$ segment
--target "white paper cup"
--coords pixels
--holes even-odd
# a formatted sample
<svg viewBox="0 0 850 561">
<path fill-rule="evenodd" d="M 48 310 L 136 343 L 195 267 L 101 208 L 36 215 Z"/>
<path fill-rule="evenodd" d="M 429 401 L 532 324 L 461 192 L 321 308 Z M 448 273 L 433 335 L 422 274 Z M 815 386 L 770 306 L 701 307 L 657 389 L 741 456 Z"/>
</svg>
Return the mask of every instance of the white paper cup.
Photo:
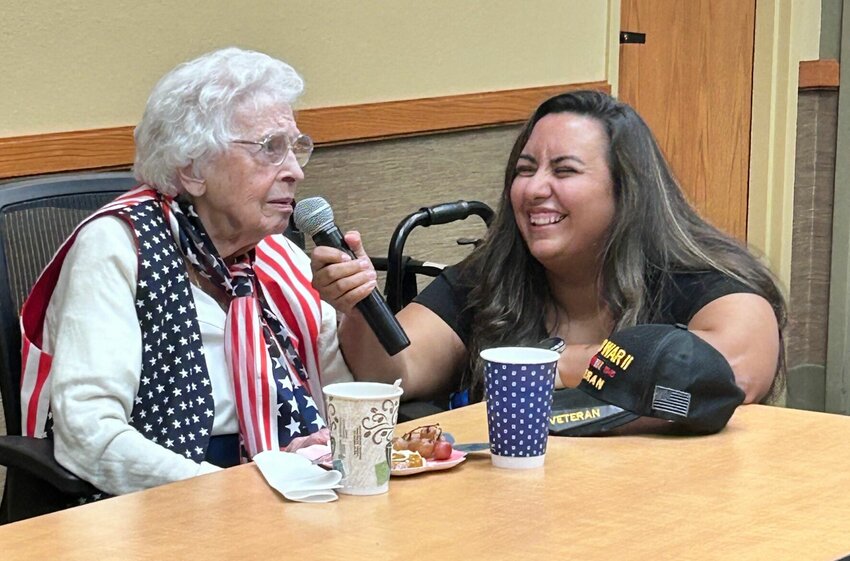
<svg viewBox="0 0 850 561">
<path fill-rule="evenodd" d="M 322 390 L 326 396 L 327 418 L 330 434 L 333 468 L 342 473 L 340 493 L 355 495 L 372 495 L 388 492 L 390 474 L 391 442 L 397 419 L 400 396 L 404 393 L 400 387 L 389 384 L 366 382 L 344 382 L 326 385 Z"/>
<path fill-rule="evenodd" d="M 500 347 L 483 350 L 480 355 L 485 362 L 485 385 L 488 426 L 492 464 L 497 467 L 513 469 L 525 469 L 543 466 L 548 439 L 549 417 L 551 409 L 555 373 L 559 354 L 554 351 L 530 347 Z"/>
</svg>

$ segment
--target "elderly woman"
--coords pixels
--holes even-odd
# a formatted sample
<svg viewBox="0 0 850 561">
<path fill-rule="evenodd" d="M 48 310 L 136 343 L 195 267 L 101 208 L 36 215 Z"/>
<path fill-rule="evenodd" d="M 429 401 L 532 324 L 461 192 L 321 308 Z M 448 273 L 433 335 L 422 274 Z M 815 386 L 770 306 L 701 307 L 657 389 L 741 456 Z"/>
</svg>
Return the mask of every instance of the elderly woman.
<svg viewBox="0 0 850 561">
<path fill-rule="evenodd" d="M 327 440 L 320 384 L 351 377 L 338 351 L 335 313 L 310 286 L 309 259 L 283 235 L 293 209 L 295 192 L 313 148 L 312 140 L 298 130 L 291 106 L 303 89 L 302 79 L 289 65 L 260 53 L 229 48 L 204 55 L 172 70 L 155 86 L 136 132 L 135 174 L 141 185 L 102 208 L 71 235 L 36 285 L 24 309 L 25 363 L 49 365 L 39 371 L 25 367 L 23 389 L 26 432 L 34 437 L 52 433 L 57 462 L 108 494 L 126 493 L 218 470 L 267 449 L 290 449 Z"/>
<path fill-rule="evenodd" d="M 785 323 L 785 302 L 769 271 L 744 247 L 703 220 L 687 203 L 649 128 L 632 108 L 600 92 L 582 91 L 557 95 L 540 105 L 521 131 L 508 160 L 500 207 L 485 242 L 460 265 L 448 268 L 397 316 L 411 340 L 411 346 L 392 358 L 381 352 L 354 305 L 374 288 L 374 280 L 362 266 L 364 255 L 358 233 L 350 231 L 345 238 L 361 259 L 353 260 L 333 249 L 322 247 L 313 252 L 314 286 L 345 315 L 339 339 L 355 377 L 403 378 L 406 398 L 429 398 L 451 391 L 472 390 L 473 399 L 482 397 L 482 373 L 478 351 L 491 346 L 531 344 L 554 334 L 568 342 L 558 364 L 557 386 L 575 387 L 604 339 L 613 331 L 640 324 L 680 324 L 725 356 L 747 403 L 768 400 L 781 388 L 783 369 L 782 331 Z"/>
</svg>

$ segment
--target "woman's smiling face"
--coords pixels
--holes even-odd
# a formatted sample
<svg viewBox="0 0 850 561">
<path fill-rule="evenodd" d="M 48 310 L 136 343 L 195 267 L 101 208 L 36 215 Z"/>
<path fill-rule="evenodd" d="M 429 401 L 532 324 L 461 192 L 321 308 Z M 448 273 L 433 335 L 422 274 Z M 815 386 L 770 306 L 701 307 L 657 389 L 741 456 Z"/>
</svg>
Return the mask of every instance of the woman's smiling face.
<svg viewBox="0 0 850 561">
<path fill-rule="evenodd" d="M 510 190 L 510 197 L 516 223 L 532 255 L 550 270 L 560 263 L 569 266 L 595 266 L 604 245 L 615 211 L 614 185 L 608 162 L 609 141 L 602 124 L 595 118 L 564 112 L 547 114 L 537 122 L 516 163 L 515 177 Z"/>
</svg>

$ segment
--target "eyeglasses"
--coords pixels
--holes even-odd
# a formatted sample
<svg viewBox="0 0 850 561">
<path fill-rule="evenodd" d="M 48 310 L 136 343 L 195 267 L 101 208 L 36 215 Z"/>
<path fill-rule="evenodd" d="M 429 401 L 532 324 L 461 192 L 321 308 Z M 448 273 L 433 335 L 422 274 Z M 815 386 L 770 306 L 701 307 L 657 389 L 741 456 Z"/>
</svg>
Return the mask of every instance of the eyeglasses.
<svg viewBox="0 0 850 561">
<path fill-rule="evenodd" d="M 308 162 L 311 156 L 314 147 L 312 139 L 308 135 L 300 134 L 292 141 L 286 134 L 278 133 L 267 137 L 259 141 L 239 140 L 232 140 L 231 142 L 244 145 L 255 145 L 259 147 L 254 153 L 260 155 L 269 165 L 277 166 L 284 162 L 291 150 L 294 155 L 299 166 L 303 168 Z"/>
</svg>

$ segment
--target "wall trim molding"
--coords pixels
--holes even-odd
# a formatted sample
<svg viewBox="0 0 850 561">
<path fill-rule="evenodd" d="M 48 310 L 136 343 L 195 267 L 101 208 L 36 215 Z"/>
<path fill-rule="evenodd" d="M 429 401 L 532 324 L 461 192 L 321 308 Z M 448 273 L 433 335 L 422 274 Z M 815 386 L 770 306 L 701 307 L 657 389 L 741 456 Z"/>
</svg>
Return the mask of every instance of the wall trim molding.
<svg viewBox="0 0 850 561">
<path fill-rule="evenodd" d="M 818 59 L 820 60 L 802 61 L 799 64 L 799 90 L 820 89 L 838 89 L 840 76 L 840 66 L 838 61 L 834 59 Z"/>
<path fill-rule="evenodd" d="M 300 129 L 313 137 L 317 145 L 356 142 L 385 138 L 508 124 L 523 122 L 541 101 L 558 93 L 580 89 L 596 89 L 610 93 L 611 87 L 606 81 L 598 81 L 498 91 L 301 110 L 297 115 Z M 134 155 L 133 126 L 118 127 L 0 138 L 0 179 L 73 170 L 88 170 L 132 165 Z"/>
<path fill-rule="evenodd" d="M 134 157 L 133 126 L 118 127 L 53 133 L 16 137 L 0 138 L 0 178 L 16 177 L 72 170 L 82 170 L 131 165 Z"/>
</svg>

